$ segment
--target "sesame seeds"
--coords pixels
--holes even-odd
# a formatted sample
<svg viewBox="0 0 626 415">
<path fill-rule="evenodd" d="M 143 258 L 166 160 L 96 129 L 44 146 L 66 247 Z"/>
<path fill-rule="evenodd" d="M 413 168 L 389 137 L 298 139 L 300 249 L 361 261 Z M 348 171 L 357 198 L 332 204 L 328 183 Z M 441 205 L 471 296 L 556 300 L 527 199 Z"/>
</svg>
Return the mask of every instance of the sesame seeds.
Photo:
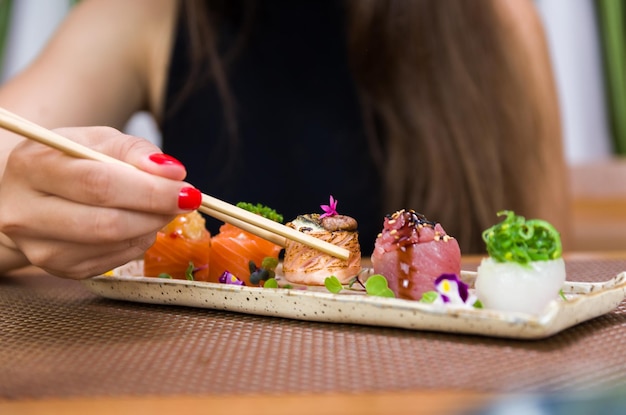
<svg viewBox="0 0 626 415">
<path fill-rule="evenodd" d="M 434 241 L 441 241 L 446 242 L 452 238 L 446 235 L 437 222 L 428 220 L 423 214 L 418 213 L 413 210 L 402 209 L 390 214 L 386 214 L 383 231 L 377 236 L 386 242 L 399 247 L 407 246 L 421 242 Z"/>
<path fill-rule="evenodd" d="M 434 241 L 440 241 L 447 242 L 451 239 L 452 239 L 449 235 L 445 234 L 442 235 L 440 232 L 436 232 L 433 238 Z"/>
</svg>

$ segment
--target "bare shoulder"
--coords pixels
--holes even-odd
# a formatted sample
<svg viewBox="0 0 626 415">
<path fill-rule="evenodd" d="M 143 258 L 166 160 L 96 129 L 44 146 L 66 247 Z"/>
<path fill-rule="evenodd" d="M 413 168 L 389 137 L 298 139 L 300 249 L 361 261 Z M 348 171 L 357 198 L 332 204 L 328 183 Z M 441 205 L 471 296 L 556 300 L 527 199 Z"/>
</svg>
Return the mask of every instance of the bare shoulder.
<svg viewBox="0 0 626 415">
<path fill-rule="evenodd" d="M 87 124 L 104 124 L 119 127 L 137 110 L 153 109 L 159 94 L 159 83 L 166 70 L 176 5 L 176 0 L 83 0 L 73 8 L 38 58 L 24 71 L 0 90 L 0 102 L 48 126 Z"/>
<path fill-rule="evenodd" d="M 112 41 L 118 47 L 126 45 L 133 46 L 152 39 L 165 29 L 172 19 L 177 2 L 176 0 L 83 0 L 76 5 L 64 23 L 60 32 L 61 36 L 65 32 L 79 32 L 93 39 L 106 40 Z M 126 40 L 122 45 L 118 42 L 122 40 Z"/>
<path fill-rule="evenodd" d="M 149 109 L 157 107 L 166 71 L 172 37 L 177 0 L 83 0 L 76 8 L 75 15 L 69 17 L 68 27 L 74 32 L 90 35 L 91 40 L 99 47 L 101 52 L 116 58 L 117 62 L 126 66 L 146 90 Z"/>
</svg>

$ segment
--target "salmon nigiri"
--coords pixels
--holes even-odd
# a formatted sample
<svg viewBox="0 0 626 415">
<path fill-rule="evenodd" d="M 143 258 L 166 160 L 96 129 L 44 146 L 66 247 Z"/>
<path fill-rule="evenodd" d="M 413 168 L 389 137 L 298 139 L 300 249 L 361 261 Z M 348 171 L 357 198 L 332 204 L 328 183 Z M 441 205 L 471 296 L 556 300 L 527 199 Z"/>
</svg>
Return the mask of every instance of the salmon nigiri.
<svg viewBox="0 0 626 415">
<path fill-rule="evenodd" d="M 265 257 L 272 257 L 278 259 L 282 247 L 250 233 L 230 224 L 225 224 L 220 227 L 218 234 L 212 237 L 210 258 L 209 281 L 218 282 L 221 275 L 225 272 L 232 274 L 248 286 L 260 285 L 249 280 L 252 272 L 250 262 L 254 262 L 254 268 L 260 268 Z M 267 218 L 281 223 L 284 218 L 273 210 L 259 204 L 255 205 L 240 202 L 237 206 L 261 215 Z"/>
<path fill-rule="evenodd" d="M 209 277 L 209 265 L 211 242 L 211 235 L 206 227 L 204 218 L 196 211 L 179 215 L 171 222 L 158 232 L 156 242 L 144 253 L 144 275 L 151 277 L 168 276 L 175 279 L 192 279 L 200 281 L 207 281 Z"/>
</svg>

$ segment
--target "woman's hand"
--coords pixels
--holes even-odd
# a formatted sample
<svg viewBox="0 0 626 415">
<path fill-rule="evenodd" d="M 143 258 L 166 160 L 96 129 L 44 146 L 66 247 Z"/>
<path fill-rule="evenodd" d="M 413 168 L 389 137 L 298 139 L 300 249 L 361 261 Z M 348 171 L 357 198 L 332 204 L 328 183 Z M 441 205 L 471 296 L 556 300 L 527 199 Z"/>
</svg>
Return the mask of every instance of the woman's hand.
<svg viewBox="0 0 626 415">
<path fill-rule="evenodd" d="M 158 148 L 145 140 L 123 134 L 114 129 L 105 127 L 82 127 L 55 130 L 62 135 L 133 165 L 139 169 L 74 158 L 35 142 L 25 141 L 16 146 L 9 155 L 3 177 L 0 183 L 0 231 L 6 235 L 30 263 L 58 276 L 70 278 L 84 278 L 100 274 L 140 256 L 154 241 L 156 232 L 177 214 L 198 208 L 201 200 L 201 192 L 182 181 L 186 174 L 184 166 L 174 159 L 162 154 Z"/>
</svg>

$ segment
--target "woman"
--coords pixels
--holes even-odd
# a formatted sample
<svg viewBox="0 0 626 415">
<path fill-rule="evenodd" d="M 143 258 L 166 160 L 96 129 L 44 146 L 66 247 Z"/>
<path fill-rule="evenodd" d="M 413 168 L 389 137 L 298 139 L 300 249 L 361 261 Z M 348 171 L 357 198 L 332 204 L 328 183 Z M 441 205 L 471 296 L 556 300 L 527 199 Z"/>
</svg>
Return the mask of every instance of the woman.
<svg viewBox="0 0 626 415">
<path fill-rule="evenodd" d="M 512 209 L 525 216 L 546 218 L 566 234 L 568 214 L 566 178 L 554 86 L 541 26 L 531 1 L 510 0 L 380 1 L 263 1 L 85 0 L 76 7 L 37 61 L 0 90 L 0 105 L 48 128 L 75 126 L 60 133 L 133 164 L 151 174 L 74 159 L 3 132 L 1 150 L 4 173 L 0 187 L 0 230 L 4 270 L 31 263 L 59 276 L 81 278 L 99 273 L 139 256 L 153 241 L 155 232 L 177 213 L 194 208 L 195 187 L 230 202 L 245 201 L 270 205 L 290 219 L 298 213 L 317 211 L 331 193 L 339 200 L 339 211 L 358 218 L 363 252 L 367 255 L 385 214 L 401 208 L 412 208 L 439 222 L 458 239 L 464 253 L 482 252 L 481 231 L 495 222 L 497 210 Z M 162 129 L 166 156 L 146 142 L 105 127 L 75 127 L 104 125 L 119 128 L 139 109 L 153 113 Z"/>
</svg>

